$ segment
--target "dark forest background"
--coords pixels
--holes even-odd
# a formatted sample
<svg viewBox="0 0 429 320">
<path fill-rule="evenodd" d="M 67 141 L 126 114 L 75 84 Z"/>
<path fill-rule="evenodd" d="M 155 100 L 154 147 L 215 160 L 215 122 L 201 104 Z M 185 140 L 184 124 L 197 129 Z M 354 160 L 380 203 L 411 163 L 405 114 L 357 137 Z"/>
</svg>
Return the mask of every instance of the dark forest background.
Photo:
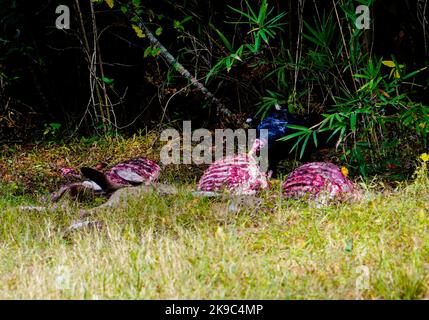
<svg viewBox="0 0 429 320">
<path fill-rule="evenodd" d="M 279 104 L 298 117 L 314 120 L 294 129 L 291 139 L 302 147 L 310 140 L 328 132 L 344 159 L 365 173 L 365 163 L 372 162 L 401 166 L 401 159 L 425 151 L 429 122 L 429 59 L 429 44 L 428 1 L 353 0 L 244 1 L 240 0 L 222 1 L 200 0 L 171 1 L 167 0 L 86 1 L 34 1 L 0 0 L 0 143 L 21 143 L 50 140 L 67 141 L 70 137 L 127 134 L 141 130 L 180 125 L 180 120 L 193 120 L 193 128 L 241 128 L 249 117 L 260 119 Z M 190 84 L 190 80 L 182 75 L 144 31 L 143 26 L 147 27 L 173 57 L 215 96 L 214 100 Z M 71 27 L 68 31 L 55 28 L 56 7 L 61 4 L 70 7 Z M 359 4 L 369 5 L 371 22 L 369 30 L 357 30 L 355 9 Z M 220 105 L 230 112 L 221 112 Z"/>
</svg>

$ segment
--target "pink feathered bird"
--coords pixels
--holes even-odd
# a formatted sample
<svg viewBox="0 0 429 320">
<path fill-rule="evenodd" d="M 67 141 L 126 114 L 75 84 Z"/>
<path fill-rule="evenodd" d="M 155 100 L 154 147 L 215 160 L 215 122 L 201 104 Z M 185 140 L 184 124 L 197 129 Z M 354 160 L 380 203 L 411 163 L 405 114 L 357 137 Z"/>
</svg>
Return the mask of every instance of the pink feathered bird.
<svg viewBox="0 0 429 320">
<path fill-rule="evenodd" d="M 299 198 L 307 195 L 311 198 L 316 198 L 321 195 L 324 194 L 331 198 L 340 198 L 346 195 L 351 195 L 357 190 L 355 184 L 345 177 L 340 168 L 331 163 L 321 162 L 311 162 L 303 165 L 297 168 L 289 174 L 287 178 L 282 185 L 283 195 L 287 198 Z"/>
<path fill-rule="evenodd" d="M 104 191 L 113 191 L 127 186 L 143 184 L 150 184 L 158 179 L 160 172 L 160 168 L 158 164 L 151 160 L 144 158 L 135 158 L 137 159 L 132 159 L 121 162 L 108 169 L 106 173 L 103 173 L 95 169 L 85 167 L 81 168 L 81 171 L 84 176 L 98 184 Z"/>
<path fill-rule="evenodd" d="M 205 171 L 199 182 L 198 187 L 199 192 L 203 194 L 206 193 L 224 191 L 237 195 L 250 195 L 255 194 L 261 190 L 269 187 L 267 173 L 262 172 L 260 167 L 255 157 L 256 152 L 263 147 L 263 140 L 256 139 L 251 149 L 248 154 L 240 154 L 229 157 L 226 157 L 216 161 Z"/>
<path fill-rule="evenodd" d="M 110 193 L 121 188 L 134 185 L 145 184 L 150 184 L 158 179 L 160 172 L 160 168 L 158 164 L 151 160 L 144 158 L 137 158 L 121 162 L 113 166 L 104 173 L 96 169 L 85 167 L 81 168 L 82 175 L 91 181 L 87 181 L 74 183 L 64 186 L 57 192 L 52 195 L 52 200 L 56 201 L 63 196 L 64 193 L 69 192 L 72 196 L 77 195 L 78 192 L 84 190 L 95 192 L 101 192 Z M 69 168 L 64 168 L 61 173 L 70 174 L 71 172 Z"/>
</svg>

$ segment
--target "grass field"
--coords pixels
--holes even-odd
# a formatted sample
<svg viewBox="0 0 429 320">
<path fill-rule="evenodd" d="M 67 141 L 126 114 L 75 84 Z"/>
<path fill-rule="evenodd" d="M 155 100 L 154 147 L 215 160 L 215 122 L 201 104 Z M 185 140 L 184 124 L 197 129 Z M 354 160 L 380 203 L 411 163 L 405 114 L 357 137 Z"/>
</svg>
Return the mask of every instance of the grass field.
<svg viewBox="0 0 429 320">
<path fill-rule="evenodd" d="M 384 193 L 371 188 L 366 191 L 363 199 L 352 203 L 334 204 L 319 207 L 315 204 L 281 199 L 278 189 L 262 195 L 263 201 L 259 204 L 250 203 L 236 210 L 228 200 L 196 198 L 187 190 L 195 184 L 179 185 L 179 195 L 160 196 L 155 193 L 144 194 L 122 206 L 104 211 L 88 219 L 102 221 L 102 230 L 88 228 L 72 233 L 65 238 L 64 231 L 72 222 L 78 219 L 80 204 L 66 200 L 62 208 L 37 212 L 21 211 L 19 205 L 38 204 L 36 196 L 14 195 L 4 183 L 0 199 L 0 299 L 65 299 L 309 299 L 429 299 L 429 195 L 426 171 L 422 171 L 418 180 Z"/>
</svg>

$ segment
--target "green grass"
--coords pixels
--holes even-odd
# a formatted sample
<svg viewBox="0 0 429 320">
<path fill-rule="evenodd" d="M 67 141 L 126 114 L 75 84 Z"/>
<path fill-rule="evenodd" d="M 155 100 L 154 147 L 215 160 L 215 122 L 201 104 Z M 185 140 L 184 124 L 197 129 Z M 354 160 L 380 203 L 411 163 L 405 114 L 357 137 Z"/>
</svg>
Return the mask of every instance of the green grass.
<svg viewBox="0 0 429 320">
<path fill-rule="evenodd" d="M 386 196 L 369 191 L 364 200 L 351 204 L 339 204 L 318 208 L 314 205 L 278 199 L 265 201 L 260 207 L 245 207 L 237 212 L 229 212 L 227 202 L 196 198 L 183 189 L 177 196 L 159 196 L 153 192 L 130 202 L 128 206 L 100 213 L 96 218 L 104 222 L 102 231 L 90 230 L 77 231 L 65 239 L 62 232 L 78 215 L 78 204 L 70 203 L 63 209 L 38 213 L 21 211 L 8 201 L 1 201 L 0 245 L 0 297 L 8 299 L 16 298 L 137 299 L 317 299 L 416 299 L 429 298 L 429 192 L 421 186 L 413 185 Z M 356 282 L 368 284 L 366 289 L 358 290 Z M 368 268 L 369 278 L 365 276 L 362 268 Z"/>
<path fill-rule="evenodd" d="M 416 180 L 392 189 L 368 187 L 362 200 L 319 207 L 315 204 L 282 199 L 277 188 L 262 195 L 263 201 L 261 205 L 249 204 L 231 212 L 228 200 L 196 198 L 188 191 L 195 188 L 195 179 L 199 173 L 185 168 L 164 168 L 161 181 L 174 183 L 181 189 L 178 195 L 160 196 L 155 193 L 145 194 L 128 202 L 126 207 L 114 207 L 88 219 L 103 221 L 102 230 L 82 229 L 64 237 L 64 230 L 79 218 L 79 210 L 90 205 L 65 200 L 62 208 L 40 212 L 21 211 L 19 205 L 40 204 L 40 195 L 57 187 L 60 179 L 50 164 L 74 166 L 93 165 L 98 161 L 115 161 L 139 154 L 157 154 L 156 150 L 141 153 L 141 145 L 152 146 L 151 141 L 136 137 L 129 140 L 122 139 L 85 145 L 80 142 L 66 147 L 24 149 L 19 147 L 5 147 L 0 157 L 0 210 L 0 298 L 73 299 L 368 299 L 429 299 L 429 187 L 426 164 L 422 165 Z M 104 159 L 105 155 L 114 155 L 114 159 Z"/>
</svg>

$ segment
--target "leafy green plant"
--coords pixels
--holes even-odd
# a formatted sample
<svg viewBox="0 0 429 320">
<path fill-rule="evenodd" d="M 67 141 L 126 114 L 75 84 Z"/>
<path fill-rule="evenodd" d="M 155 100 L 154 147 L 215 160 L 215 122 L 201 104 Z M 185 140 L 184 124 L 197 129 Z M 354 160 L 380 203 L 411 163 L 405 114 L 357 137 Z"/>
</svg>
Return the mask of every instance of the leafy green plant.
<svg viewBox="0 0 429 320">
<path fill-rule="evenodd" d="M 269 90 L 267 90 L 268 96 L 263 97 L 261 102 L 257 104 L 258 110 L 256 114 L 258 116 L 259 114 L 263 118 L 264 118 L 268 111 L 272 109 L 273 108 L 279 108 L 279 107 L 287 102 L 285 98 L 281 93 Z"/>
<path fill-rule="evenodd" d="M 61 129 L 62 125 L 59 123 L 49 123 L 44 125 L 44 129 L 43 134 L 44 139 L 50 143 L 54 143 L 60 141 L 61 133 Z"/>
<path fill-rule="evenodd" d="M 286 23 L 279 21 L 286 16 L 287 12 L 282 12 L 272 17 L 274 7 L 268 10 L 268 4 L 267 0 L 263 0 L 260 5 L 258 13 L 253 10 L 251 5 L 246 0 L 247 12 L 245 12 L 231 6 L 228 6 L 230 9 L 240 14 L 241 16 L 246 18 L 248 20 L 245 22 L 234 22 L 234 24 L 238 24 L 242 23 L 249 24 L 251 29 L 250 28 L 249 34 L 252 34 L 253 38 L 253 44 L 247 44 L 246 47 L 253 53 L 257 53 L 260 49 L 262 40 L 267 44 L 269 43 L 269 38 L 274 39 L 276 35 L 276 30 L 282 30 L 282 28 Z"/>
<path fill-rule="evenodd" d="M 344 91 L 343 96 L 335 97 L 336 102 L 324 117 L 324 121 L 310 128 L 299 126 L 289 126 L 296 131 L 286 136 L 283 140 L 297 139 L 293 149 L 301 147 L 301 157 L 311 137 L 317 145 L 317 134 L 326 131 L 332 132 L 329 139 L 336 137 L 338 146 L 343 143 L 346 159 L 357 164 L 362 174 L 366 174 L 365 167 L 366 158 L 362 156 L 363 149 L 370 150 L 375 154 L 382 154 L 380 141 L 388 137 L 392 127 L 404 127 L 414 130 L 416 135 L 420 137 L 426 147 L 429 108 L 421 104 L 410 101 L 406 93 L 402 93 L 402 79 L 407 79 L 415 75 L 416 71 L 407 74 L 392 76 L 392 72 L 383 74 L 381 67 L 387 63 L 382 60 L 375 62 L 371 59 L 365 67 L 361 69 L 361 73 L 356 73 L 354 77 L 361 80 L 361 85 L 355 93 Z M 349 151 L 346 150 L 349 145 Z"/>
<path fill-rule="evenodd" d="M 207 74 L 206 79 L 206 84 L 210 78 L 213 75 L 217 73 L 221 70 L 226 69 L 228 73 L 229 72 L 236 61 L 242 61 L 241 56 L 243 52 L 244 46 L 240 46 L 235 53 L 233 53 L 228 56 L 221 59 L 216 65 L 212 67 L 209 73 Z"/>
<path fill-rule="evenodd" d="M 180 21 L 178 20 L 174 20 L 173 22 L 173 28 L 182 33 L 185 32 L 184 24 L 189 21 L 192 20 L 192 16 L 186 16 L 185 18 Z"/>
<path fill-rule="evenodd" d="M 235 52 L 231 43 L 223 33 L 212 25 L 210 26 L 217 34 L 226 48 L 230 51 L 229 55 L 220 59 L 210 70 L 206 77 L 206 83 L 215 74 L 224 69 L 229 72 L 236 61 L 242 62 L 255 55 L 261 51 L 261 47 L 262 42 L 269 46 L 269 39 L 275 39 L 277 32 L 283 30 L 283 26 L 287 24 L 280 21 L 286 16 L 287 12 L 282 12 L 274 16 L 274 7 L 268 8 L 268 4 L 267 0 L 263 0 L 261 3 L 257 12 L 251 6 L 248 1 L 245 1 L 247 9 L 247 13 L 231 6 L 227 6 L 234 12 L 239 13 L 241 17 L 246 19 L 246 21 L 235 21 L 230 23 L 238 25 L 249 25 L 251 30 L 246 33 L 252 35 L 252 40 L 249 44 L 248 42 L 241 44 Z"/>
</svg>

